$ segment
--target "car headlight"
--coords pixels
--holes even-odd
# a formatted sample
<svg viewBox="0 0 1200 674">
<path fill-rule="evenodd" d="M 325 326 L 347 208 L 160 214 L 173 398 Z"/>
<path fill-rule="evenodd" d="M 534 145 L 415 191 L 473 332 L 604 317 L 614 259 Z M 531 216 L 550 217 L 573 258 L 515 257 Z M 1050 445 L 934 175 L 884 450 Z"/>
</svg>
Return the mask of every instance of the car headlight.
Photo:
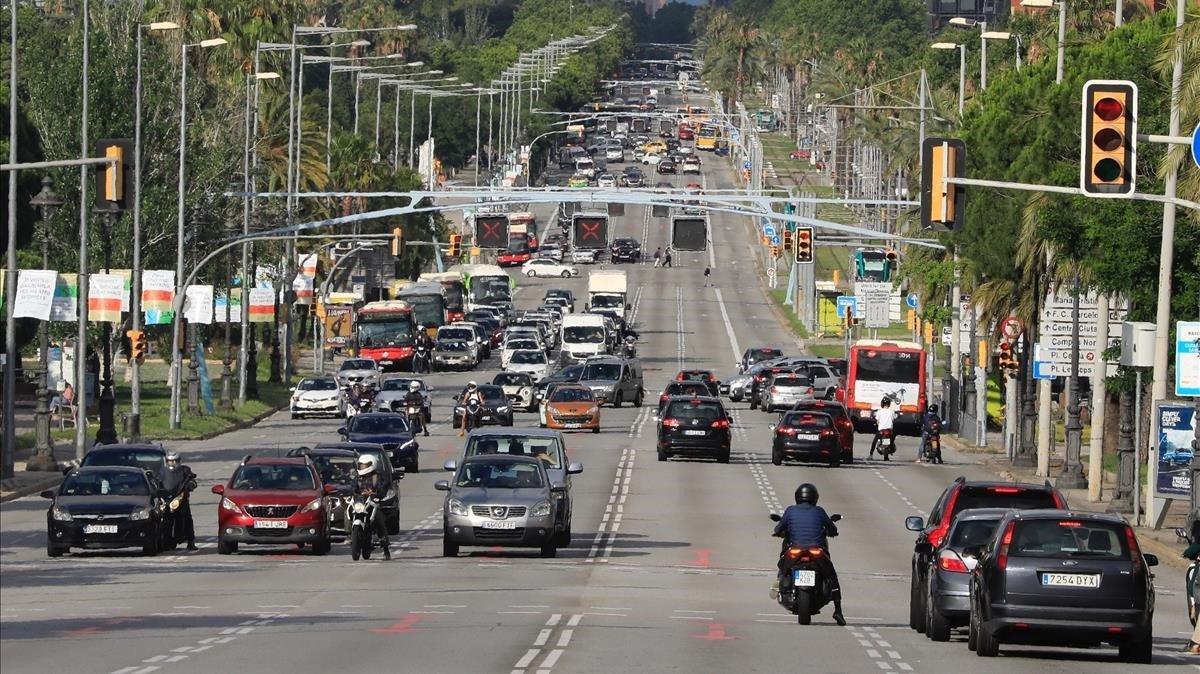
<svg viewBox="0 0 1200 674">
<path fill-rule="evenodd" d="M 149 519 L 151 512 L 150 508 L 144 507 L 131 512 L 129 518 L 133 521 L 140 521 Z"/>
<path fill-rule="evenodd" d="M 304 513 L 319 510 L 322 506 L 322 499 L 323 498 L 319 497 L 306 504 L 301 508 L 300 512 Z"/>
<path fill-rule="evenodd" d="M 599 413 L 600 409 L 599 406 L 594 406 L 588 409 L 588 413 L 589 415 L 593 415 Z"/>
<path fill-rule="evenodd" d="M 546 517 L 550 515 L 552 507 L 550 501 L 542 501 L 533 506 L 530 512 L 532 517 Z"/>
<path fill-rule="evenodd" d="M 451 514 L 459 516 L 469 516 L 470 513 L 466 505 L 457 499 L 451 498 L 448 502 L 448 507 Z"/>
<path fill-rule="evenodd" d="M 241 511 L 238 505 L 228 498 L 223 496 L 221 503 L 221 508 L 227 510 L 231 511 L 235 513 L 241 514 Z"/>
<path fill-rule="evenodd" d="M 398 449 L 404 449 L 409 447 L 415 444 L 417 438 L 413 438 L 408 441 L 400 445 Z"/>
<path fill-rule="evenodd" d="M 73 520 L 73 517 L 67 509 L 61 506 L 55 505 L 51 510 L 51 515 L 54 520 L 62 522 L 68 522 Z"/>
</svg>

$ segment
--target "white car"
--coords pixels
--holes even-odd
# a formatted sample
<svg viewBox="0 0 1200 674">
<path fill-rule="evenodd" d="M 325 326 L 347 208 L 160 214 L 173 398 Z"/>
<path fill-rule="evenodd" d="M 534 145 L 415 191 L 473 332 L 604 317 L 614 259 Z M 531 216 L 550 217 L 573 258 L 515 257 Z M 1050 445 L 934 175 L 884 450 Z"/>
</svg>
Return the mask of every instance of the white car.
<svg viewBox="0 0 1200 674">
<path fill-rule="evenodd" d="M 544 351 L 538 350 L 516 350 L 511 357 L 506 371 L 529 374 L 536 381 L 548 376 L 550 372 L 550 363 Z"/>
<path fill-rule="evenodd" d="M 544 345 L 539 339 L 526 335 L 512 338 L 508 340 L 502 345 L 500 354 L 501 366 L 502 369 L 507 369 L 512 356 L 516 351 L 531 350 L 547 351 Z"/>
<path fill-rule="evenodd" d="M 686 145 L 680 144 L 676 152 L 682 155 L 693 155 L 695 151 L 694 146 L 690 145 Z"/>
<path fill-rule="evenodd" d="M 614 176 L 608 172 L 599 176 L 597 180 L 597 188 L 616 188 L 616 180 Z"/>
<path fill-rule="evenodd" d="M 571 258 L 571 262 L 578 264 L 595 264 L 597 251 L 593 249 L 576 249 L 572 251 Z"/>
<path fill-rule="evenodd" d="M 439 343 L 448 342 L 462 342 L 468 345 L 468 352 L 472 367 L 483 361 L 483 355 L 477 337 L 475 329 L 470 326 L 453 324 L 439 327 L 435 341 Z"/>
<path fill-rule="evenodd" d="M 611 146 L 605 149 L 605 159 L 609 162 L 624 162 L 624 151 L 622 147 L 618 146 Z"/>
<path fill-rule="evenodd" d="M 292 419 L 298 419 L 314 416 L 323 416 L 342 417 L 345 413 L 346 401 L 336 380 L 332 377 L 312 377 L 303 379 L 293 388 L 290 406 L 290 415 Z"/>
<path fill-rule="evenodd" d="M 687 174 L 699 174 L 701 171 L 701 163 L 698 157 L 692 156 L 684 157 L 681 167 L 682 173 Z"/>
<path fill-rule="evenodd" d="M 493 385 L 501 386 L 511 405 L 529 412 L 536 411 L 538 407 L 535 394 L 536 380 L 526 373 L 512 372 L 499 372 L 492 380 Z"/>
<path fill-rule="evenodd" d="M 543 243 L 538 250 L 538 258 L 548 259 L 557 262 L 562 262 L 563 258 L 563 251 L 557 244 L 547 244 Z"/>
<path fill-rule="evenodd" d="M 648 152 L 641 158 L 641 163 L 645 165 L 655 166 L 660 163 L 662 157 L 658 153 Z"/>
<path fill-rule="evenodd" d="M 528 261 L 521 266 L 522 273 L 529 277 L 557 277 L 568 278 L 578 276 L 579 271 L 575 267 L 566 265 L 549 258 L 542 257 Z"/>
<path fill-rule="evenodd" d="M 571 306 L 571 302 L 566 297 L 558 296 L 554 296 L 544 299 L 544 305 L 555 305 L 562 308 L 562 313 L 565 314 L 573 313 Z"/>
</svg>

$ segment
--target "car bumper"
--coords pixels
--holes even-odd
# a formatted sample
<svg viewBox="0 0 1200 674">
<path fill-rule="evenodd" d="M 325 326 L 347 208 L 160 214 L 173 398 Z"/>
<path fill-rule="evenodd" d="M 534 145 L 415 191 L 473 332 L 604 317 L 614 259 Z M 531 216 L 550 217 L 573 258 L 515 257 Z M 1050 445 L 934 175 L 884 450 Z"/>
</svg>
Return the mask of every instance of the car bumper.
<svg viewBox="0 0 1200 674">
<path fill-rule="evenodd" d="M 485 546 L 540 547 L 551 542 L 556 532 L 555 516 L 553 514 L 542 518 L 527 517 L 517 522 L 518 528 L 509 530 L 485 529 L 481 526 L 484 518 L 451 515 L 447 517 L 444 534 L 451 542 L 468 546 Z"/>
<path fill-rule="evenodd" d="M 475 362 L 473 358 L 467 357 L 435 357 L 434 361 L 437 365 L 445 367 L 464 367 L 468 368 L 473 367 Z"/>
<path fill-rule="evenodd" d="M 291 414 L 317 415 L 320 414 L 339 415 L 344 409 L 340 401 L 332 401 L 328 402 L 301 402 L 293 403 L 291 407 Z"/>
<path fill-rule="evenodd" d="M 228 526 L 222 527 L 218 535 L 220 540 L 226 542 L 235 542 L 241 544 L 262 544 L 266 545 L 295 544 L 302 543 L 307 544 L 323 542 L 329 538 L 328 525 L 313 524 L 300 527 L 290 527 L 286 529 L 257 529 L 240 526 Z"/>
<path fill-rule="evenodd" d="M 982 623 L 982 627 L 1005 642 L 1039 644 L 1086 644 L 1107 642 L 1117 643 L 1140 640 L 1151 630 L 1152 613 L 1142 609 L 1102 609 L 1071 607 L 1051 607 L 1003 604 L 992 604 L 990 618 Z"/>
<path fill-rule="evenodd" d="M 668 436 L 664 437 L 660 436 L 658 443 L 660 448 L 673 453 L 708 455 L 715 456 L 730 450 L 730 441 L 728 437 L 704 437 Z"/>
<path fill-rule="evenodd" d="M 573 415 L 557 418 L 552 414 L 548 415 L 546 426 L 549 428 L 559 430 L 588 430 L 595 429 L 600 427 L 600 414 L 588 416 L 584 415 Z"/>
<path fill-rule="evenodd" d="M 784 408 L 790 408 L 800 402 L 813 401 L 813 397 L 809 395 L 799 395 L 777 394 L 775 395 L 766 397 L 764 401 L 764 407 L 769 407 L 773 409 Z"/>
<path fill-rule="evenodd" d="M 776 439 L 773 445 L 773 449 L 787 457 L 800 458 L 800 457 L 827 460 L 842 453 L 840 445 L 835 442 L 828 442 L 790 439 L 784 440 Z"/>
<path fill-rule="evenodd" d="M 147 543 L 154 540 L 159 527 L 158 520 L 151 519 L 142 521 L 120 520 L 109 520 L 100 522 L 82 521 L 63 522 L 51 521 L 48 527 L 49 541 L 57 546 L 90 549 L 106 549 L 136 547 L 141 547 Z M 84 533 L 84 527 L 89 524 L 117 525 L 117 533 Z"/>
<path fill-rule="evenodd" d="M 486 412 L 480 416 L 480 425 L 494 425 L 511 426 L 513 423 L 513 416 L 511 412 L 505 413 Z M 453 424 L 456 429 L 462 425 L 462 411 L 455 410 L 453 420 Z"/>
</svg>

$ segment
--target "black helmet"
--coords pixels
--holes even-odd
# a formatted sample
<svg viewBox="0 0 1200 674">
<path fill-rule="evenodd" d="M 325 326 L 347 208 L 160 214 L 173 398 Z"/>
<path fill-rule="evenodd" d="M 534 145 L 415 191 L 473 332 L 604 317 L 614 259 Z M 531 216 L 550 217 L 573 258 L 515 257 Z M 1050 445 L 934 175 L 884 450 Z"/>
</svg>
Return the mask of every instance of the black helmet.
<svg viewBox="0 0 1200 674">
<path fill-rule="evenodd" d="M 939 406 L 935 403 L 928 405 L 928 412 L 932 413 L 933 414 L 937 414 L 939 410 Z"/>
<path fill-rule="evenodd" d="M 812 483 L 804 483 L 799 486 L 795 492 L 795 500 L 797 504 L 803 503 L 807 503 L 814 506 L 818 504 L 819 496 L 817 488 Z"/>
</svg>

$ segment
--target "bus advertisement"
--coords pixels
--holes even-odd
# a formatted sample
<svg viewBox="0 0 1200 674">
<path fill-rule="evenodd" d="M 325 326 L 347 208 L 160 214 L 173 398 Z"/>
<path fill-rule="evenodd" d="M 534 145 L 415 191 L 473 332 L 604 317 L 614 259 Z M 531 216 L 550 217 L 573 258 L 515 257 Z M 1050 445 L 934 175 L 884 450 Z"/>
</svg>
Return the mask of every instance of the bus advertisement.
<svg viewBox="0 0 1200 674">
<path fill-rule="evenodd" d="M 386 300 L 365 304 L 359 309 L 355 321 L 355 331 L 358 356 L 374 360 L 383 371 L 398 371 L 403 363 L 411 366 L 416 327 L 412 308 L 406 301 Z"/>
<path fill-rule="evenodd" d="M 880 408 L 884 396 L 890 397 L 896 413 L 896 433 L 900 432 L 902 425 L 911 434 L 919 435 L 922 417 L 926 410 L 926 361 L 924 349 L 917 343 L 902 341 L 876 340 L 859 340 L 850 348 L 846 393 L 846 404 L 857 430 L 875 430 L 873 412 Z"/>
</svg>

